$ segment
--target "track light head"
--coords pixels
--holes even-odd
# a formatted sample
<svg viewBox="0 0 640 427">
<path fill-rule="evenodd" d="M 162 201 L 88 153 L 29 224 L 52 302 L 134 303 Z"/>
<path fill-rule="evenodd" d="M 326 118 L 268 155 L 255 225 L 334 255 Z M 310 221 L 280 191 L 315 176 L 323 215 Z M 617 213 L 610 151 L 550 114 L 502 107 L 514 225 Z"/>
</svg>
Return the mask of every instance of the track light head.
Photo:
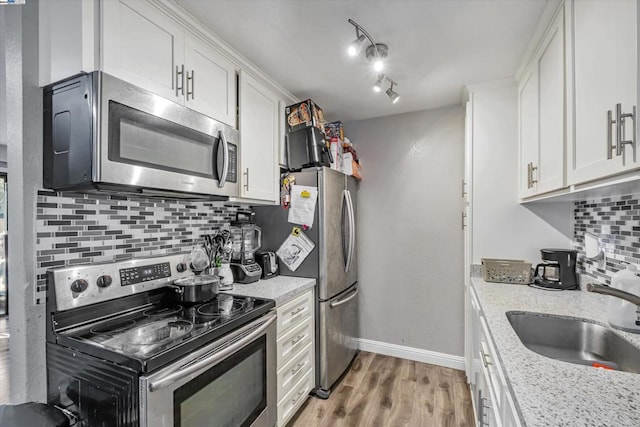
<svg viewBox="0 0 640 427">
<path fill-rule="evenodd" d="M 382 92 L 383 84 L 386 76 L 384 74 L 380 74 L 376 82 L 373 87 L 374 92 Z"/>
<path fill-rule="evenodd" d="M 365 38 L 365 36 L 361 34 L 360 35 L 358 30 L 356 30 L 358 35 L 358 37 L 348 45 L 347 50 L 348 55 L 352 57 L 353 57 L 357 56 L 362 49 L 362 48 L 364 44 Z"/>
<path fill-rule="evenodd" d="M 394 82 L 391 82 L 391 84 L 390 88 L 386 90 L 386 93 L 389 97 L 393 105 L 399 101 L 400 95 L 396 92 L 393 90 Z"/>
<path fill-rule="evenodd" d="M 366 59 L 373 63 L 373 67 L 376 72 L 381 72 L 384 68 L 384 62 L 388 54 L 388 47 L 386 44 L 379 43 L 373 44 L 367 47 L 366 52 Z"/>
</svg>

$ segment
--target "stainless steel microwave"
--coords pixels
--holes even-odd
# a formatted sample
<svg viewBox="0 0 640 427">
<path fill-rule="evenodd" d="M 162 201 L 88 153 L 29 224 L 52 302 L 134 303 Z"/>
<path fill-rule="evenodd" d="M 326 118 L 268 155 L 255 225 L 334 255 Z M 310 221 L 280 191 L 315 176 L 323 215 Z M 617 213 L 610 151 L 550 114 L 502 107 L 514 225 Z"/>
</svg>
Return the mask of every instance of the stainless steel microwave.
<svg viewBox="0 0 640 427">
<path fill-rule="evenodd" d="M 150 196 L 225 199 L 239 193 L 238 174 L 239 136 L 236 129 L 202 114 L 102 72 L 77 75 L 44 88 L 44 129 L 43 178 L 45 187 L 60 191 L 116 191 Z"/>
</svg>

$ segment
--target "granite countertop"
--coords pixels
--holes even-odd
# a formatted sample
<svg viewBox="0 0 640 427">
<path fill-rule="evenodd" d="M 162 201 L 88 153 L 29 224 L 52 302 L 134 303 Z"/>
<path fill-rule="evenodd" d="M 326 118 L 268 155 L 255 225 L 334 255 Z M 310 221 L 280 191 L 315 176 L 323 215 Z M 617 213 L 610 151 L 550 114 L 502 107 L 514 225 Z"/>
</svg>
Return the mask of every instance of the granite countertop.
<svg viewBox="0 0 640 427">
<path fill-rule="evenodd" d="M 567 363 L 548 358 L 533 352 L 523 345 L 508 321 L 505 313 L 512 310 L 536 312 L 588 319 L 606 326 L 606 306 L 609 296 L 592 294 L 581 291 L 547 291 L 519 285 L 488 283 L 478 278 L 472 278 L 472 285 L 476 292 L 521 419 L 526 427 L 547 426 L 640 426 L 640 374 L 612 371 Z M 640 348 L 640 335 L 612 330 Z"/>
<path fill-rule="evenodd" d="M 232 290 L 222 292 L 232 294 L 260 298 L 271 299 L 275 301 L 277 307 L 287 302 L 307 290 L 315 287 L 316 279 L 310 278 L 293 277 L 280 275 L 270 279 L 262 280 L 248 284 L 242 284 L 234 283 Z"/>
</svg>

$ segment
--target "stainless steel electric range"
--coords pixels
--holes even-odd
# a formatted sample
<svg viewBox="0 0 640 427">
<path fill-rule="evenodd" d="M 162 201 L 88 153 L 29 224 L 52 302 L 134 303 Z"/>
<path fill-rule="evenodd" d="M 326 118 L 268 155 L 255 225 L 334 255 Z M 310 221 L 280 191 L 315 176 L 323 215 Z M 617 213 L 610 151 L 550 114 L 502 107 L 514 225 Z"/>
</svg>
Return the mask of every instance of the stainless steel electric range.
<svg viewBox="0 0 640 427">
<path fill-rule="evenodd" d="M 186 254 L 179 254 L 107 264 L 68 267 L 48 270 L 47 335 L 48 402 L 77 414 L 79 426 L 175 426 L 184 427 L 207 426 L 273 426 L 276 420 L 275 341 L 275 314 L 273 301 L 218 293 L 215 299 L 195 305 L 178 305 L 175 290 L 168 286 L 178 279 L 192 274 Z"/>
</svg>

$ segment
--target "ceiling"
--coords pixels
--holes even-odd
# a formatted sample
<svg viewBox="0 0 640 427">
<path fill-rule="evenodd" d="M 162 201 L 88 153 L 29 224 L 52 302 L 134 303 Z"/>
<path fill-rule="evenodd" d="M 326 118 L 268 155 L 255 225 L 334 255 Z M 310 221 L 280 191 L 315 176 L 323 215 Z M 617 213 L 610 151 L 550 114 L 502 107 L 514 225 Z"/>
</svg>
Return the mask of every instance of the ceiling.
<svg viewBox="0 0 640 427">
<path fill-rule="evenodd" d="M 350 121 L 461 104 L 463 85 L 514 76 L 547 2 L 543 0 L 214 0 L 174 0 L 237 51 L 246 57 L 300 99 L 310 98 L 323 108 L 328 119 Z M 349 17 L 365 28 L 377 43 L 385 43 L 390 47 L 385 71 L 399 84 L 394 88 L 401 96 L 399 102 L 392 105 L 385 93 L 376 93 L 371 90 L 377 76 L 362 54 L 353 59 L 346 55 L 346 46 L 356 37 L 355 28 L 346 21 Z"/>
</svg>

